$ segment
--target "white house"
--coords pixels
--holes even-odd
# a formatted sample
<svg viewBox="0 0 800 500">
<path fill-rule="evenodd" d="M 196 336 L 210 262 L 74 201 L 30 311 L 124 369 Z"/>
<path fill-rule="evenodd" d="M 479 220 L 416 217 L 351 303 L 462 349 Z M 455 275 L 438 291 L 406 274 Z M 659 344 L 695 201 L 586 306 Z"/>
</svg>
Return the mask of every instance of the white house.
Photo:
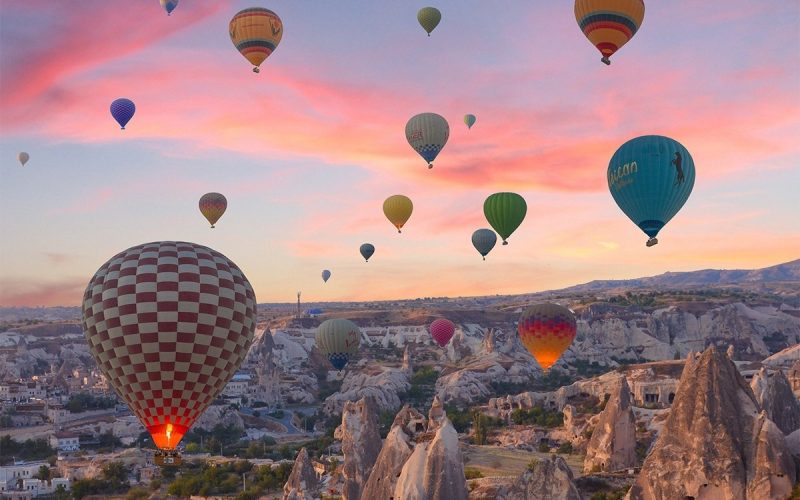
<svg viewBox="0 0 800 500">
<path fill-rule="evenodd" d="M 223 390 L 223 395 L 231 397 L 239 397 L 248 394 L 248 388 L 251 384 L 251 378 L 250 374 L 242 373 L 236 373 Z"/>
<path fill-rule="evenodd" d="M 76 451 L 80 449 L 79 441 L 79 437 L 77 434 L 69 432 L 56 432 L 51 436 L 50 441 L 51 446 L 59 451 Z"/>
</svg>

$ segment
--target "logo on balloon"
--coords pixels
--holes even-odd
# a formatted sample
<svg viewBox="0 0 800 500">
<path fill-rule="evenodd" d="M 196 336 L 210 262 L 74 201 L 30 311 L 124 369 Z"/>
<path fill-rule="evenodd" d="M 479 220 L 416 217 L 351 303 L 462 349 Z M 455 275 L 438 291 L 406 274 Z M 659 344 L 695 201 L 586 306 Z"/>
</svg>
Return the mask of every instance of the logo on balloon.
<svg viewBox="0 0 800 500">
<path fill-rule="evenodd" d="M 608 172 L 608 181 L 611 188 L 618 190 L 633 183 L 634 179 L 627 176 L 638 172 L 638 166 L 635 160 L 634 162 L 627 163 L 613 171 Z"/>
</svg>

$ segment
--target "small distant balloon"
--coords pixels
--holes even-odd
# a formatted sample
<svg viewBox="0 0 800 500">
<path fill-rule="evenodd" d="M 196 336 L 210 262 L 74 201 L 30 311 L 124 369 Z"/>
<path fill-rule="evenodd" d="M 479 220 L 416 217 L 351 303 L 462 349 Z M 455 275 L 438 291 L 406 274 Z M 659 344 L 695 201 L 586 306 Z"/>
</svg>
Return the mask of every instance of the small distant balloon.
<svg viewBox="0 0 800 500">
<path fill-rule="evenodd" d="M 429 328 L 430 333 L 435 342 L 441 347 L 445 347 L 453 336 L 455 331 L 455 327 L 454 323 L 446 319 L 441 318 L 433 321 Z"/>
<path fill-rule="evenodd" d="M 424 7 L 418 11 L 417 18 L 419 23 L 430 37 L 430 33 L 437 27 L 441 20 L 441 12 L 437 9 L 433 7 Z"/>
<path fill-rule="evenodd" d="M 122 131 L 127 124 L 135 114 L 136 108 L 134 103 L 130 99 L 124 98 L 118 98 L 111 103 L 110 108 L 112 116 L 118 123 L 121 127 Z"/>
<path fill-rule="evenodd" d="M 203 194 L 199 201 L 199 208 L 204 217 L 208 220 L 212 228 L 216 227 L 213 225 L 219 220 L 226 210 L 227 206 L 227 201 L 224 195 L 214 192 Z"/>
<path fill-rule="evenodd" d="M 401 229 L 411 216 L 413 209 L 413 204 L 409 197 L 402 195 L 392 195 L 384 201 L 383 208 L 384 213 L 387 218 L 397 229 L 399 234 L 401 233 Z"/>
<path fill-rule="evenodd" d="M 523 197 L 515 193 L 502 192 L 490 195 L 485 201 L 484 206 L 484 212 L 486 219 L 503 240 L 503 245 L 507 245 L 507 238 L 517 229 L 524 219 L 527 211 L 527 206 Z"/>
<path fill-rule="evenodd" d="M 168 13 L 166 14 L 171 15 L 171 12 L 177 7 L 179 0 L 160 0 L 161 7 Z"/>
<path fill-rule="evenodd" d="M 472 241 L 473 245 L 483 258 L 485 261 L 485 256 L 493 249 L 497 241 L 497 237 L 494 231 L 483 228 L 475 231 L 472 235 Z"/>
<path fill-rule="evenodd" d="M 433 162 L 445 145 L 449 137 L 449 126 L 445 118 L 435 113 L 427 113 L 415 114 L 407 123 L 405 130 L 407 141 L 411 146 L 428 164 L 428 169 L 433 168 Z"/>
<path fill-rule="evenodd" d="M 464 117 L 464 123 L 467 125 L 468 129 L 472 129 L 470 128 L 475 124 L 476 120 L 476 116 L 472 114 L 466 114 Z"/>
<path fill-rule="evenodd" d="M 363 256 L 368 263 L 369 258 L 373 255 L 375 251 L 375 247 L 371 244 L 367 243 L 365 243 L 360 246 L 359 252 Z"/>
<path fill-rule="evenodd" d="M 322 271 L 322 278 L 324 282 L 327 282 L 328 280 L 331 276 L 331 271 L 326 269 Z"/>
<path fill-rule="evenodd" d="M 21 164 L 23 167 L 29 160 L 29 154 L 26 152 L 20 152 L 17 157 L 18 160 Z"/>
<path fill-rule="evenodd" d="M 268 9 L 259 7 L 243 9 L 231 19 L 229 26 L 229 35 L 236 48 L 253 66 L 253 72 L 259 73 L 259 67 L 274 51 L 281 41 L 283 33 L 283 26 L 280 17 L 274 12 Z"/>
</svg>

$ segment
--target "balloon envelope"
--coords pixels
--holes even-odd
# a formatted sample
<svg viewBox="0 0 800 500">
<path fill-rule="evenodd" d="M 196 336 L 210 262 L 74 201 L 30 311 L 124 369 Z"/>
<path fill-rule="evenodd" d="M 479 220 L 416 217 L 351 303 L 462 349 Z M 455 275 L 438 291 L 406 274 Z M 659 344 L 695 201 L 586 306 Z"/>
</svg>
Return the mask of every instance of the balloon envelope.
<svg viewBox="0 0 800 500">
<path fill-rule="evenodd" d="M 472 244 L 485 260 L 485 256 L 493 249 L 496 244 L 497 238 L 495 232 L 489 229 L 477 229 L 472 235 Z"/>
<path fill-rule="evenodd" d="M 351 356 L 357 353 L 360 343 L 360 331 L 357 325 L 351 321 L 346 319 L 328 319 L 318 326 L 315 336 L 315 341 L 318 348 L 329 360 L 334 367 L 338 370 L 343 369 Z"/>
<path fill-rule="evenodd" d="M 384 201 L 383 208 L 384 213 L 388 220 L 398 229 L 398 233 L 400 233 L 401 229 L 411 216 L 413 209 L 413 203 L 409 198 L 403 195 L 392 195 Z"/>
<path fill-rule="evenodd" d="M 464 121 L 468 128 L 469 130 L 475 124 L 476 120 L 476 116 L 472 114 L 468 114 L 464 116 Z"/>
<path fill-rule="evenodd" d="M 441 12 L 437 9 L 433 7 L 426 7 L 419 10 L 417 16 L 418 21 L 423 28 L 428 34 L 429 37 L 431 33 L 441 21 Z"/>
<path fill-rule="evenodd" d="M 432 337 L 440 347 L 445 347 L 453 336 L 455 331 L 455 325 L 450 321 L 446 319 L 436 319 L 430 324 L 429 330 Z"/>
<path fill-rule="evenodd" d="M 441 116 L 435 113 L 422 113 L 414 116 L 408 121 L 405 130 L 407 140 L 413 149 L 428 162 L 428 167 L 432 168 L 432 163 L 447 142 L 449 135 L 449 126 L 446 120 Z"/>
<path fill-rule="evenodd" d="M 602 54 L 602 62 L 610 65 L 610 57 L 633 37 L 640 27 L 644 17 L 645 7 L 643 0 L 576 0 L 574 7 L 575 18 L 580 28 L 588 39 Z"/>
<path fill-rule="evenodd" d="M 331 276 L 331 271 L 327 270 L 323 270 L 322 273 L 322 278 L 324 282 L 327 282 L 328 280 Z"/>
<path fill-rule="evenodd" d="M 29 160 L 29 154 L 26 152 L 20 152 L 17 157 L 22 166 L 26 166 L 25 165 Z"/>
<path fill-rule="evenodd" d="M 203 194 L 199 201 L 199 208 L 201 212 L 211 225 L 214 229 L 214 224 L 219 220 L 226 210 L 227 206 L 227 201 L 224 195 L 214 192 Z"/>
<path fill-rule="evenodd" d="M 147 429 L 157 447 L 164 450 L 174 449 L 195 421 L 216 398 L 241 365 L 253 341 L 256 322 L 256 298 L 250 283 L 238 267 L 219 252 L 193 243 L 162 241 L 132 247 L 114 256 L 97 271 L 90 281 L 84 295 L 82 307 L 82 325 L 92 356 L 115 390 Z"/>
<path fill-rule="evenodd" d="M 162 7 L 167 13 L 169 16 L 173 10 L 177 7 L 179 0 L 160 0 L 160 3 Z"/>
<path fill-rule="evenodd" d="M 609 189 L 615 201 L 625 214 L 644 232 L 651 238 L 655 238 L 663 226 L 672 219 L 688 199 L 695 181 L 695 167 L 692 157 L 685 147 L 673 139 L 663 136 L 650 135 L 635 138 L 625 143 L 615 152 L 610 161 L 607 173 Z"/>
<path fill-rule="evenodd" d="M 278 15 L 269 9 L 258 7 L 243 9 L 233 17 L 229 24 L 229 35 L 237 50 L 254 66 L 253 71 L 258 73 L 260 64 L 273 53 L 281 41 L 283 30 L 282 22 Z"/>
<path fill-rule="evenodd" d="M 506 239 L 516 230 L 524 219 L 527 211 L 527 205 L 523 197 L 515 193 L 505 192 L 491 194 L 484 202 L 484 212 L 486 219 L 503 240 L 503 245 L 507 245 Z"/>
<path fill-rule="evenodd" d="M 518 333 L 523 344 L 538 362 L 543 369 L 547 370 L 558 360 L 563 353 L 572 343 L 576 335 L 577 327 L 576 319 L 571 311 L 565 307 L 550 303 L 545 303 L 532 306 L 525 310 L 518 321 Z"/>
<path fill-rule="evenodd" d="M 113 118 L 116 120 L 123 130 L 135 113 L 135 104 L 130 99 L 124 98 L 118 98 L 111 103 L 110 110 Z"/>
<path fill-rule="evenodd" d="M 374 253 L 375 251 L 375 247 L 372 244 L 366 243 L 361 245 L 359 250 L 362 256 L 362 258 L 363 256 L 367 262 Z"/>
</svg>

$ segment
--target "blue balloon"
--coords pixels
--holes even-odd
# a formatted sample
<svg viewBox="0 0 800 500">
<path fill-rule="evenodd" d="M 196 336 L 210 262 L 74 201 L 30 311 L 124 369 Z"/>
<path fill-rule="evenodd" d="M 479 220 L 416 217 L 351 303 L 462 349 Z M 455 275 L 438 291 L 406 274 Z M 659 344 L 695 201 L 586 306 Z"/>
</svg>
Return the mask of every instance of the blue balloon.
<svg viewBox="0 0 800 500">
<path fill-rule="evenodd" d="M 359 250 L 362 256 L 363 257 L 364 257 L 366 261 L 368 261 L 370 257 L 374 254 L 375 248 L 372 244 L 366 243 L 361 245 Z"/>
<path fill-rule="evenodd" d="M 110 110 L 113 117 L 119 124 L 124 131 L 126 125 L 134 115 L 136 109 L 134 103 L 130 99 L 124 98 L 120 98 L 115 100 L 111 103 Z"/>
<path fill-rule="evenodd" d="M 160 0 L 160 2 L 162 6 L 166 11 L 167 12 L 169 16 L 173 10 L 177 7 L 178 3 L 179 0 Z"/>
<path fill-rule="evenodd" d="M 625 214 L 649 237 L 648 246 L 657 243 L 656 236 L 681 208 L 687 200 L 693 188 L 695 180 L 695 168 L 693 160 L 687 149 L 677 141 L 663 136 L 650 135 L 635 138 L 625 143 L 615 152 L 610 161 L 607 174 L 609 188 L 615 201 Z"/>
</svg>

